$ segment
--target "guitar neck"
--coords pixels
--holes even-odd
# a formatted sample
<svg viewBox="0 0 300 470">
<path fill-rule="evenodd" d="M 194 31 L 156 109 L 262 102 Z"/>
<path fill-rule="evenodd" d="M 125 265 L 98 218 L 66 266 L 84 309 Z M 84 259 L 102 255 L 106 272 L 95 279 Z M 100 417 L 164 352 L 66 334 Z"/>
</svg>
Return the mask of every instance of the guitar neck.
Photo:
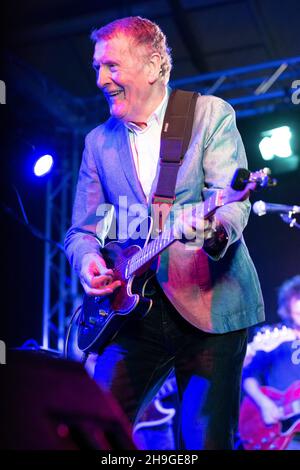
<svg viewBox="0 0 300 470">
<path fill-rule="evenodd" d="M 137 271 L 141 269 L 146 265 L 154 260 L 157 256 L 178 239 L 174 235 L 172 228 L 165 230 L 161 233 L 153 240 L 148 243 L 141 251 L 137 253 L 130 259 L 127 272 L 129 277 Z M 223 205 L 221 194 L 221 191 L 216 191 L 213 195 L 206 200 L 200 203 L 200 209 L 198 205 L 197 215 L 205 219 L 211 216 L 217 209 Z"/>
</svg>

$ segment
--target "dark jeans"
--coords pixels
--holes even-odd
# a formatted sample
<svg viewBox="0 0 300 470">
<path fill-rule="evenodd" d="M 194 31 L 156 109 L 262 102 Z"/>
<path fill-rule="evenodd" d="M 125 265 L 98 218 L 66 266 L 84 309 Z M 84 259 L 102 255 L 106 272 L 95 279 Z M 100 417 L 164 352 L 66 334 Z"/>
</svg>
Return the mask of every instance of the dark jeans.
<svg viewBox="0 0 300 470">
<path fill-rule="evenodd" d="M 130 319 L 115 338 L 98 356 L 95 369 L 94 378 L 103 387 L 111 391 L 117 399 L 132 422 L 135 422 L 160 388 L 172 369 L 175 368 L 179 396 L 181 403 L 181 430 L 179 430 L 178 449 L 200 450 L 205 449 L 232 449 L 238 422 L 240 391 L 241 371 L 247 344 L 247 330 L 245 329 L 223 334 L 209 334 L 195 328 L 183 319 L 168 300 L 157 283 L 153 282 L 149 290 L 154 303 L 150 312 L 142 319 Z"/>
</svg>

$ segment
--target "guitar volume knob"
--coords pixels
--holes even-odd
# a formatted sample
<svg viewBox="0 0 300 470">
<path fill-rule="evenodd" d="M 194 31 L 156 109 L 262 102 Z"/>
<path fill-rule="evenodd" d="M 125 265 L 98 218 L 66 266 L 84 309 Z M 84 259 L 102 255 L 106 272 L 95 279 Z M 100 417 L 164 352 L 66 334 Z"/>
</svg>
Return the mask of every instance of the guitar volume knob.
<svg viewBox="0 0 300 470">
<path fill-rule="evenodd" d="M 100 309 L 98 313 L 100 316 L 104 317 L 108 316 L 108 313 L 104 310 Z"/>
</svg>

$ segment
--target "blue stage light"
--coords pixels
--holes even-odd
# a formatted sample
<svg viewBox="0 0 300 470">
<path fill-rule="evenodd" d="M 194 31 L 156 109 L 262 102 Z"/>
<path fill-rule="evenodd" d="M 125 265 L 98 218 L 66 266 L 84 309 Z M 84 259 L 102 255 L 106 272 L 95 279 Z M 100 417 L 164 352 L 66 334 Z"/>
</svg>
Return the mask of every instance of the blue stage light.
<svg viewBox="0 0 300 470">
<path fill-rule="evenodd" d="M 54 161 L 52 156 L 48 154 L 42 156 L 35 162 L 33 171 L 35 175 L 39 177 L 43 176 L 51 171 Z"/>
</svg>

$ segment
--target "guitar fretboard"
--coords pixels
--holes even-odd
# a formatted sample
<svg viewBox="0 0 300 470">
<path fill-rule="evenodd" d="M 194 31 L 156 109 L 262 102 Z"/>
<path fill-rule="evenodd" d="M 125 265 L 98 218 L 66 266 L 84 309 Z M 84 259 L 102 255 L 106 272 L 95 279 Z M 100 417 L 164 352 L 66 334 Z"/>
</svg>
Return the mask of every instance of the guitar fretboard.
<svg viewBox="0 0 300 470">
<path fill-rule="evenodd" d="M 148 263 L 155 259 L 161 252 L 177 240 L 171 228 L 165 230 L 154 239 L 149 242 L 142 250 L 137 253 L 129 260 L 127 270 L 127 276 L 129 277 Z M 197 216 L 201 218 L 206 219 L 215 212 L 217 208 L 223 205 L 221 195 L 221 191 L 216 191 L 213 195 L 203 202 L 198 204 L 197 212 Z"/>
</svg>

